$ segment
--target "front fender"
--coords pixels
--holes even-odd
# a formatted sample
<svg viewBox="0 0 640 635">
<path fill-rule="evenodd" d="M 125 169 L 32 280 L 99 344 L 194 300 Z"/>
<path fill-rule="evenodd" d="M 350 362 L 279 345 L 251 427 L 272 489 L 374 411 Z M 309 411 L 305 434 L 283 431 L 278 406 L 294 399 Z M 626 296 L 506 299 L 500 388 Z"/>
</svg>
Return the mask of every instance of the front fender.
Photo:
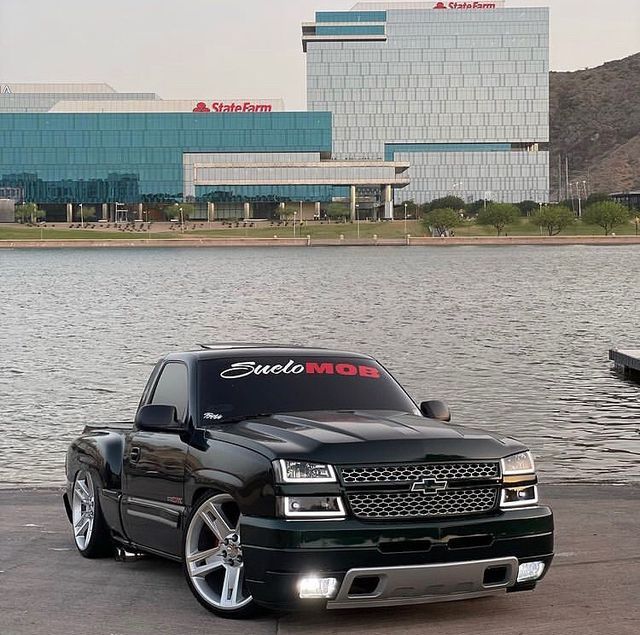
<svg viewBox="0 0 640 635">
<path fill-rule="evenodd" d="M 186 504 L 189 508 L 206 491 L 214 491 L 228 493 L 237 503 L 242 514 L 256 516 L 274 516 L 276 507 L 271 464 L 266 457 L 246 448 L 218 441 L 209 442 L 202 449 L 190 448 L 186 466 L 184 498 Z"/>
</svg>

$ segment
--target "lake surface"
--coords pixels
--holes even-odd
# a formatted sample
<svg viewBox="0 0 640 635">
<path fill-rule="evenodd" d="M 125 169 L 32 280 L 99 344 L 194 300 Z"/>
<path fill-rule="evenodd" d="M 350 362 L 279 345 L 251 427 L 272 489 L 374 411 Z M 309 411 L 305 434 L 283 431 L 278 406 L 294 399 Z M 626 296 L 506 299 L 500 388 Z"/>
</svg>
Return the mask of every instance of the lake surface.
<svg viewBox="0 0 640 635">
<path fill-rule="evenodd" d="M 518 247 L 375 248 L 97 249 L 0 251 L 0 487 L 58 485 L 64 482 L 64 456 L 68 442 L 89 422 L 131 419 L 149 372 L 161 354 L 215 341 L 274 341 L 337 347 L 371 353 L 390 369 L 415 399 L 440 398 L 450 402 L 455 422 L 483 427 L 518 438 L 531 445 L 544 481 L 640 482 L 640 386 L 615 375 L 607 359 L 609 347 L 640 348 L 638 329 L 640 302 L 640 250 L 636 247 Z"/>
</svg>

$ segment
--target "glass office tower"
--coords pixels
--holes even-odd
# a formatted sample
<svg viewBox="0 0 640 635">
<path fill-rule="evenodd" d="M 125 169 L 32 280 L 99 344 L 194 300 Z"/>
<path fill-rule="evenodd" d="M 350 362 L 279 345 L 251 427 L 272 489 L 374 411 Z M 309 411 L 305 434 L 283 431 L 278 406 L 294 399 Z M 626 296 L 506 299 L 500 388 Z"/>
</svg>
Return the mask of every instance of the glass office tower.
<svg viewBox="0 0 640 635">
<path fill-rule="evenodd" d="M 548 133 L 548 8 L 508 8 L 499 0 L 495 2 L 359 3 L 349 12 L 317 12 L 315 22 L 303 25 L 303 47 L 306 52 L 308 110 L 333 112 L 333 156 L 342 159 L 379 159 L 409 161 L 410 186 L 395 192 L 395 203 L 410 199 L 422 203 L 450 194 L 468 201 L 486 198 L 510 203 L 530 199 L 541 202 L 548 201 L 549 177 Z"/>
</svg>

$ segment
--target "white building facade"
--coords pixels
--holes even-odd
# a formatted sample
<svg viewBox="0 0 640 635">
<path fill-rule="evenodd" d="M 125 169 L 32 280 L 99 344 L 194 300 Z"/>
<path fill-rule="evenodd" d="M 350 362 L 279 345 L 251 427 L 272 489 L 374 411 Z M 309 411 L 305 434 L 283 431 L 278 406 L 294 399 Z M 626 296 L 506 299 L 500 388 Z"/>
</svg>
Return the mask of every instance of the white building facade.
<svg viewBox="0 0 640 635">
<path fill-rule="evenodd" d="M 548 44 L 549 16 L 547 8 L 508 8 L 500 2 L 359 3 L 349 12 L 318 12 L 315 22 L 303 24 L 303 47 L 306 52 L 308 110 L 333 113 L 333 158 L 348 160 L 381 160 L 409 162 L 410 185 L 394 193 L 396 204 L 410 199 L 420 204 L 442 196 L 457 195 L 467 202 L 480 199 L 514 202 L 525 200 L 548 201 L 549 179 L 548 137 L 549 133 Z"/>
</svg>

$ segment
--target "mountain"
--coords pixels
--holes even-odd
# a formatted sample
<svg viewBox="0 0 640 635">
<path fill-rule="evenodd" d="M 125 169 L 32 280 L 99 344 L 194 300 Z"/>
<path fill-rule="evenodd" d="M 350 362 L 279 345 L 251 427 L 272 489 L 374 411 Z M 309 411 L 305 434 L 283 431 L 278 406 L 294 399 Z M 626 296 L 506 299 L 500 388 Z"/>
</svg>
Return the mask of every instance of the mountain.
<svg viewBox="0 0 640 635">
<path fill-rule="evenodd" d="M 564 179 L 565 156 L 569 158 L 569 178 L 571 182 L 587 180 L 589 191 L 614 192 L 640 188 L 640 53 L 622 59 L 606 63 L 599 67 L 571 72 L 550 72 L 550 163 L 552 200 L 557 193 L 558 173 L 558 158 L 560 155 Z"/>
</svg>

